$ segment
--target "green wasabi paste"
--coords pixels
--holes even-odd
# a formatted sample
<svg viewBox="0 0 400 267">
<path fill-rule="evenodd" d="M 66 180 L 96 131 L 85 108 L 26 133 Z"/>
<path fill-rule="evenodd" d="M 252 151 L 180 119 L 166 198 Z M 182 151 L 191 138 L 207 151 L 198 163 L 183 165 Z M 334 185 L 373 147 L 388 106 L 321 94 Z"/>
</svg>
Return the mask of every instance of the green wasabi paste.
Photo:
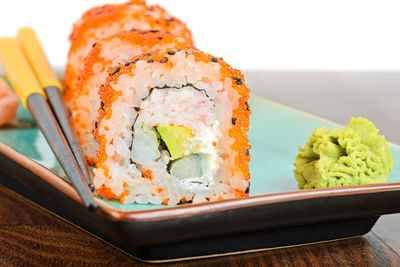
<svg viewBox="0 0 400 267">
<path fill-rule="evenodd" d="M 380 183 L 387 182 L 389 174 L 393 166 L 393 162 L 390 150 L 384 136 L 378 134 L 379 130 L 368 120 L 364 118 L 352 118 L 349 124 L 344 129 L 330 129 L 323 127 L 316 129 L 310 136 L 309 141 L 305 144 L 304 148 L 299 148 L 299 153 L 296 157 L 294 165 L 296 167 L 294 173 L 300 189 L 306 189 L 345 186 Z"/>
</svg>

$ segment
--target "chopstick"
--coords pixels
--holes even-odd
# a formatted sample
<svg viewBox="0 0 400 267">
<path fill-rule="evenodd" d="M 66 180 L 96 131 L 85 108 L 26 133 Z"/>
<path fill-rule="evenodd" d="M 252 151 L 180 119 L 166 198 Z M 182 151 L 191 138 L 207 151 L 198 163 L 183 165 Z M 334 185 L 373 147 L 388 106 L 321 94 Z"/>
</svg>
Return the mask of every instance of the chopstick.
<svg viewBox="0 0 400 267">
<path fill-rule="evenodd" d="M 60 164 L 80 196 L 85 206 L 93 212 L 99 207 L 95 201 L 84 176 L 56 120 L 46 99 L 46 96 L 22 51 L 18 43 L 14 38 L 0 38 L 0 59 L 7 76 L 12 85 L 19 96 L 24 106 L 27 107 L 36 121 Z"/>
<path fill-rule="evenodd" d="M 43 49 L 35 32 L 31 28 L 25 27 L 18 30 L 17 39 L 23 51 L 47 96 L 48 101 L 70 147 L 90 189 L 93 193 L 95 189 L 91 181 L 91 173 L 86 160 L 78 138 L 76 132 L 70 122 L 67 108 L 63 100 L 60 92 L 62 87 L 57 77 L 49 64 Z"/>
</svg>

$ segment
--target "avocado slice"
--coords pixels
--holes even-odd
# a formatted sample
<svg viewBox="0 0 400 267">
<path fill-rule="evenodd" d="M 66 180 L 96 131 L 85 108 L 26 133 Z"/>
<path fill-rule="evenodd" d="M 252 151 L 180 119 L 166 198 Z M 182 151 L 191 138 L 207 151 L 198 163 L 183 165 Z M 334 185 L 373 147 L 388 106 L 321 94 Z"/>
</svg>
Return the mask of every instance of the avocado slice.
<svg viewBox="0 0 400 267">
<path fill-rule="evenodd" d="M 193 136 L 192 130 L 186 127 L 182 126 L 156 126 L 157 130 L 168 149 L 171 155 L 172 160 L 183 157 L 188 145 L 188 139 Z"/>
</svg>

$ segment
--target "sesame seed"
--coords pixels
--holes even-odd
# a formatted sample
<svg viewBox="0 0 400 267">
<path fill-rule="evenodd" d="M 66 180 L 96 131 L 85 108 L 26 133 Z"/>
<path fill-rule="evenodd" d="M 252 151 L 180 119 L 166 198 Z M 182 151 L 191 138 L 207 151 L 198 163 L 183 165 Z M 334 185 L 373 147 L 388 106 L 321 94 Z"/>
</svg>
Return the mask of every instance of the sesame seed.
<svg viewBox="0 0 400 267">
<path fill-rule="evenodd" d="M 135 111 L 138 112 L 140 111 L 140 108 L 138 107 L 134 107 Z"/>
<path fill-rule="evenodd" d="M 117 67 L 114 72 L 109 74 L 109 76 L 115 75 L 117 73 L 122 69 L 119 67 Z"/>
<path fill-rule="evenodd" d="M 151 53 L 148 53 L 143 56 L 151 56 Z"/>
<path fill-rule="evenodd" d="M 248 148 L 246 151 L 246 156 L 249 156 L 250 155 L 249 150 Z"/>
<path fill-rule="evenodd" d="M 124 64 L 124 66 L 128 66 L 132 63 L 130 62 L 128 62 Z"/>
<path fill-rule="evenodd" d="M 163 57 L 160 61 L 160 63 L 166 63 L 168 61 L 168 57 Z"/>
<path fill-rule="evenodd" d="M 236 80 L 236 84 L 238 85 L 242 85 L 242 82 L 240 77 L 230 77 L 235 80 Z"/>
<path fill-rule="evenodd" d="M 249 105 L 247 101 L 245 104 L 246 106 L 246 110 L 249 111 L 250 111 Z"/>
<path fill-rule="evenodd" d="M 141 32 L 141 34 L 148 34 L 148 31 L 143 31 L 145 32 Z"/>
<path fill-rule="evenodd" d="M 216 62 L 214 63 L 218 62 L 218 59 L 214 57 L 212 57 L 212 62 Z"/>
<path fill-rule="evenodd" d="M 232 118 L 232 124 L 235 125 L 236 123 L 237 118 L 236 120 L 236 118 Z"/>
<path fill-rule="evenodd" d="M 94 47 L 98 44 L 96 42 L 92 44 L 92 47 Z"/>
<path fill-rule="evenodd" d="M 129 31 L 137 31 L 135 30 L 137 29 L 133 28 Z"/>
<path fill-rule="evenodd" d="M 166 33 L 168 34 L 172 34 L 171 33 L 167 31 Z"/>
<path fill-rule="evenodd" d="M 101 109 L 105 110 L 104 109 L 104 104 L 102 100 L 100 103 Z"/>
<path fill-rule="evenodd" d="M 146 62 L 149 63 L 153 63 L 155 61 L 152 59 L 150 59 Z"/>
<path fill-rule="evenodd" d="M 99 88 L 105 87 L 104 86 L 104 84 L 101 84 Z"/>
<path fill-rule="evenodd" d="M 134 63 L 140 60 L 139 58 L 136 58 L 133 63 Z"/>
<path fill-rule="evenodd" d="M 162 40 L 162 37 L 160 36 L 156 37 L 160 40 Z"/>
<path fill-rule="evenodd" d="M 174 20 L 174 18 L 172 17 L 165 20 L 169 22 L 175 21 Z"/>
<path fill-rule="evenodd" d="M 98 122 L 96 120 L 95 124 L 95 128 L 98 128 Z"/>
<path fill-rule="evenodd" d="M 159 32 L 159 30 L 150 30 L 150 32 L 155 33 Z"/>
<path fill-rule="evenodd" d="M 175 52 L 173 51 L 168 51 L 168 54 L 171 55 L 175 55 Z"/>
</svg>

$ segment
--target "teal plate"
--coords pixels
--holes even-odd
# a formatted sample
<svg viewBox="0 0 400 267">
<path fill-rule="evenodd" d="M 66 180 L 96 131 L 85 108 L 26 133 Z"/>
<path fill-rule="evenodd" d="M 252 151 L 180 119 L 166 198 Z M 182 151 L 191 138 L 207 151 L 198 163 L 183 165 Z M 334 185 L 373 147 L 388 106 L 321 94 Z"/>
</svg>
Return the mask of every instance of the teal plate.
<svg viewBox="0 0 400 267">
<path fill-rule="evenodd" d="M 105 199 L 98 200 L 99 208 L 96 212 L 90 211 L 81 204 L 77 193 L 68 181 L 41 133 L 36 126 L 29 113 L 21 107 L 18 113 L 18 122 L 13 126 L 5 126 L 0 131 L 0 164 L 0 183 L 49 211 L 77 225 L 139 259 L 150 262 L 163 262 L 234 254 L 359 236 L 369 232 L 381 214 L 400 212 L 400 146 L 390 144 L 395 166 L 389 177 L 389 183 L 383 184 L 308 190 L 298 190 L 296 181 L 293 174 L 293 163 L 299 147 L 304 145 L 315 128 L 323 126 L 337 127 L 341 126 L 325 119 L 252 95 L 250 103 L 253 112 L 251 116 L 250 142 L 252 146 L 250 167 L 251 173 L 250 197 L 197 204 L 170 206 L 134 204 L 126 205 Z"/>
<path fill-rule="evenodd" d="M 252 146 L 250 167 L 251 179 L 250 196 L 257 196 L 298 190 L 296 181 L 293 174 L 293 163 L 299 147 L 304 145 L 311 133 L 317 128 L 323 126 L 333 128 L 342 126 L 338 124 L 305 112 L 256 96 L 252 96 L 250 102 L 252 111 L 249 138 Z M 18 126 L 8 126 L 0 130 L 0 141 L 8 146 L 21 153 L 66 179 L 65 174 L 58 163 L 46 141 L 27 110 L 21 106 L 18 112 Z M 171 206 L 144 204 L 122 204 L 115 200 L 101 199 L 112 207 L 125 211 L 136 211 L 166 208 L 171 208 Z M 400 182 L 400 146 L 390 143 L 390 147 L 394 161 L 394 167 L 389 177 L 389 182 Z"/>
</svg>

